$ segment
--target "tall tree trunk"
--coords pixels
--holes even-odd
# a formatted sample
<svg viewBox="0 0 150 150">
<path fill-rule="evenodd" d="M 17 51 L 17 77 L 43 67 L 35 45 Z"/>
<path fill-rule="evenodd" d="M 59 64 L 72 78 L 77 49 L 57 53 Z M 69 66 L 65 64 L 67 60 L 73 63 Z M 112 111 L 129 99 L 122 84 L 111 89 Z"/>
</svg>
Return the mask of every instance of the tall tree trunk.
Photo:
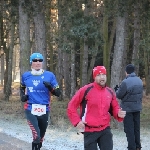
<svg viewBox="0 0 150 150">
<path fill-rule="evenodd" d="M 121 81 L 120 76 L 122 69 L 122 60 L 124 52 L 125 48 L 124 50 L 125 33 L 125 20 L 126 20 L 125 16 L 121 17 L 119 16 L 117 17 L 116 28 L 116 40 L 114 49 L 113 60 L 111 70 L 111 87 L 113 88 L 117 85 L 119 85 Z"/>
<path fill-rule="evenodd" d="M 65 52 L 63 52 L 63 69 L 64 83 L 64 89 L 65 87 L 64 91 L 64 95 L 68 98 L 70 98 L 70 71 L 67 70 L 70 70 L 70 54 L 69 54 Z"/>
<path fill-rule="evenodd" d="M 14 51 L 13 58 L 12 71 L 12 82 L 14 82 L 16 75 L 16 63 L 17 59 L 16 55 L 17 57 L 16 50 L 16 46 L 14 46 Z"/>
<path fill-rule="evenodd" d="M 46 57 L 47 59 L 46 43 L 46 29 L 45 18 L 43 4 L 44 6 L 43 2 L 45 1 L 35 0 L 33 0 L 32 3 L 34 12 L 33 15 L 34 20 L 35 34 L 35 51 L 40 53 L 43 54 L 44 58 L 45 58 L 43 63 L 43 67 L 45 70 L 47 65 L 47 61 Z"/>
<path fill-rule="evenodd" d="M 52 41 L 54 32 L 54 26 L 52 26 L 52 20 L 54 20 L 50 18 L 52 18 L 52 15 L 57 15 L 55 14 L 54 14 L 52 10 L 53 10 L 51 7 L 53 0 L 49 0 L 51 1 L 47 1 L 46 4 L 47 5 L 46 8 L 46 32 L 47 30 L 46 34 L 47 48 L 47 52 L 48 58 L 49 58 L 47 63 L 48 65 L 48 69 L 53 72 L 54 72 L 54 68 L 53 64 L 54 66 L 54 62 L 53 58 L 54 56 L 53 47 L 53 39 Z"/>
<path fill-rule="evenodd" d="M 87 85 L 87 75 L 88 71 L 87 73 L 88 67 L 88 45 L 87 38 L 89 38 L 85 35 L 83 43 L 84 43 L 83 50 L 83 58 L 81 64 L 82 62 L 82 85 L 83 87 L 86 83 Z M 89 10 L 90 9 L 86 6 L 89 4 L 85 4 L 84 15 L 85 17 L 88 16 Z"/>
<path fill-rule="evenodd" d="M 14 39 L 15 25 L 14 16 L 11 21 L 12 21 L 11 24 L 10 39 L 11 39 L 10 42 L 9 53 L 8 66 L 8 70 L 9 74 L 8 72 L 8 77 L 6 85 L 5 100 L 8 101 L 9 101 L 9 97 L 11 93 L 12 78 L 12 71 L 13 57 L 13 53 L 14 43 Z"/>
<path fill-rule="evenodd" d="M 138 75 L 139 66 L 139 62 L 136 60 L 139 60 L 139 50 L 140 36 L 140 29 L 141 31 L 140 26 L 140 11 L 139 13 L 140 7 L 140 3 L 139 1 L 136 3 L 134 3 L 134 41 L 133 50 L 132 59 L 132 63 L 136 65 L 136 72 Z"/>
<path fill-rule="evenodd" d="M 127 54 L 129 47 L 129 40 L 128 36 L 129 38 L 128 31 L 128 26 L 129 28 L 128 23 L 129 23 L 128 20 L 128 12 L 125 12 L 125 19 L 126 17 L 125 22 L 125 34 L 124 32 L 125 36 L 124 43 L 124 48 L 122 62 L 122 66 L 121 64 L 122 68 L 120 76 L 120 81 L 122 81 L 125 77 L 125 68 L 127 64 L 126 65 L 127 61 Z"/>
<path fill-rule="evenodd" d="M 5 52 L 5 57 L 6 67 L 4 73 L 4 91 L 3 89 L 4 95 L 6 91 L 6 87 L 8 78 L 8 66 L 9 54 L 9 50 L 6 46 L 6 42 L 8 45 L 9 41 L 5 42 L 4 43 L 3 48 Z M 6 60 L 7 60 L 7 61 L 6 62 Z"/>
<path fill-rule="evenodd" d="M 75 94 L 75 89 L 76 85 L 75 78 L 75 56 L 74 43 L 71 43 L 71 74 L 70 72 L 71 76 L 71 81 L 70 79 L 71 83 L 71 87 L 70 98 Z"/>
<path fill-rule="evenodd" d="M 24 0 L 19 0 L 19 35 L 20 51 L 20 77 L 26 70 L 27 72 L 30 68 L 30 64 L 29 59 L 31 53 L 30 48 L 31 48 L 30 43 L 30 22 L 27 14 L 27 10 L 22 6 L 24 6 L 23 3 L 24 5 Z"/>
<path fill-rule="evenodd" d="M 111 33 L 109 39 L 109 44 L 107 45 L 109 45 L 110 59 L 111 59 L 112 50 L 115 49 L 113 47 L 114 41 L 116 30 L 116 18 L 114 18 L 113 21 L 113 25 L 111 31 Z M 110 72 L 110 81 L 108 81 L 110 87 L 111 77 L 111 69 Z"/>
<path fill-rule="evenodd" d="M 92 80 L 93 82 L 92 70 L 94 66 L 96 58 L 98 51 L 98 42 L 95 42 L 95 49 L 96 49 L 92 55 L 92 59 L 91 59 L 88 71 L 88 77 L 87 77 L 89 84 Z"/>
<path fill-rule="evenodd" d="M 59 85 L 62 92 L 59 98 L 59 100 L 63 100 L 63 89 L 64 91 L 63 86 L 63 65 L 62 54 L 62 50 L 60 46 L 59 48 L 60 43 L 58 43 L 57 48 L 58 46 L 57 54 L 58 52 L 57 59 L 57 65 L 56 76 L 58 80 Z M 58 1 L 58 35 L 59 37 L 62 31 L 62 27 L 61 26 L 63 18 L 63 14 L 61 6 L 62 5 L 62 1 Z"/>
<path fill-rule="evenodd" d="M 60 88 L 62 92 L 59 98 L 59 100 L 63 100 L 63 94 L 64 96 L 63 91 L 64 91 L 63 86 L 63 68 L 62 63 L 63 65 L 62 56 L 62 51 L 60 47 L 58 50 L 57 62 L 57 66 L 56 75 Z"/>
<path fill-rule="evenodd" d="M 2 43 L 2 35 L 3 29 L 2 31 L 3 26 L 3 22 L 2 13 L 2 4 L 0 4 L 0 52 L 1 66 L 1 72 L 0 77 L 1 81 L 1 85 L 3 85 L 3 81 L 2 74 L 3 74 L 2 69 L 2 52 L 3 48 Z M 3 65 L 4 65 L 4 64 L 3 63 Z"/>
<path fill-rule="evenodd" d="M 4 76 L 4 65 L 5 67 L 4 63 L 5 65 L 4 60 L 4 53 L 1 53 L 0 59 L 1 57 L 1 84 L 3 87 L 4 82 L 3 84 Z M 3 52 L 3 47 L 1 47 L 1 52 Z"/>
<path fill-rule="evenodd" d="M 110 54 L 113 47 L 114 39 L 116 31 L 116 18 L 114 18 L 113 21 L 113 25 L 111 31 L 110 37 L 109 40 L 109 45 L 108 43 L 109 47 L 109 50 Z"/>
<path fill-rule="evenodd" d="M 107 84 L 110 85 L 110 53 L 109 49 L 108 36 L 108 15 L 106 11 L 106 9 L 104 6 L 104 10 L 103 23 L 103 38 L 104 42 L 103 55 L 103 65 L 106 67 L 107 71 Z"/>
<path fill-rule="evenodd" d="M 82 70 L 83 72 L 82 68 L 83 64 L 82 66 L 83 59 L 83 55 L 84 49 L 83 51 L 84 48 L 83 43 L 83 39 L 80 38 L 80 78 L 79 76 L 80 80 L 80 88 L 82 85 L 82 73 L 83 75 Z"/>
<path fill-rule="evenodd" d="M 88 49 L 87 40 L 85 36 L 84 41 L 84 45 L 83 54 L 83 58 L 81 64 L 82 62 L 82 85 L 83 87 L 86 83 L 87 85 L 87 76 L 88 62 Z"/>
<path fill-rule="evenodd" d="M 1 65 L 1 83 L 2 87 L 4 83 L 3 84 L 4 76 L 4 65 L 5 67 L 4 62 L 4 38 L 3 34 L 4 36 L 3 32 L 4 34 L 3 27 L 3 2 L 1 2 L 0 5 L 0 51 Z"/>
</svg>

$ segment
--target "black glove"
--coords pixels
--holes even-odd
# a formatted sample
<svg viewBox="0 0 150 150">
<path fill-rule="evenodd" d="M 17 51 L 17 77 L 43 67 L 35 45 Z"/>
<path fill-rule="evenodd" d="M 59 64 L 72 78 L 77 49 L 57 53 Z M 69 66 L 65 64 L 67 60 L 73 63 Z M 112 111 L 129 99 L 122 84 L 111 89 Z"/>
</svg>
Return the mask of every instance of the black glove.
<svg viewBox="0 0 150 150">
<path fill-rule="evenodd" d="M 120 88 L 119 87 L 117 84 L 114 89 L 116 93 L 116 91 Z"/>
<path fill-rule="evenodd" d="M 53 91 L 53 89 L 50 83 L 45 81 L 43 81 L 43 84 L 46 85 L 44 86 L 50 90 L 48 91 Z"/>
<path fill-rule="evenodd" d="M 26 102 L 29 98 L 29 96 L 27 95 L 23 95 L 22 94 L 21 99 L 22 102 Z"/>
</svg>

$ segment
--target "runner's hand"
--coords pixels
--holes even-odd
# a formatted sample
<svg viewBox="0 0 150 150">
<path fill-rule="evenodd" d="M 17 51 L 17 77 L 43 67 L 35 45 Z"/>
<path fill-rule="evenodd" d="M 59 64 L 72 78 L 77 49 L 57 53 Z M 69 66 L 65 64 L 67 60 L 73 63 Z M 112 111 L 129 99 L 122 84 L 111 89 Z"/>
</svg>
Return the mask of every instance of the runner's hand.
<svg viewBox="0 0 150 150">
<path fill-rule="evenodd" d="M 118 117 L 123 118 L 125 117 L 126 113 L 126 111 L 124 111 L 121 109 L 123 108 L 119 109 L 118 113 Z"/>
<path fill-rule="evenodd" d="M 78 126 L 76 126 L 79 131 L 84 131 L 85 127 L 85 124 L 87 124 L 87 122 L 80 121 L 77 125 Z"/>
</svg>

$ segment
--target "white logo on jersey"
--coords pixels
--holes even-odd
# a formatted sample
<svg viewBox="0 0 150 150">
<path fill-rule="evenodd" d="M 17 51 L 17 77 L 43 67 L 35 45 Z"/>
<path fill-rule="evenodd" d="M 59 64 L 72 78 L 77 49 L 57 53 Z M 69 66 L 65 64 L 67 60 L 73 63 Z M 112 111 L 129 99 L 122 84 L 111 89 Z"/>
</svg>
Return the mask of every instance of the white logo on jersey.
<svg viewBox="0 0 150 150">
<path fill-rule="evenodd" d="M 40 82 L 40 80 L 32 80 L 33 84 L 33 85 L 37 86 Z"/>
<path fill-rule="evenodd" d="M 40 77 L 43 79 L 44 79 L 44 76 Z"/>
<path fill-rule="evenodd" d="M 32 92 L 33 92 L 33 87 L 28 87 L 29 91 Z"/>
</svg>

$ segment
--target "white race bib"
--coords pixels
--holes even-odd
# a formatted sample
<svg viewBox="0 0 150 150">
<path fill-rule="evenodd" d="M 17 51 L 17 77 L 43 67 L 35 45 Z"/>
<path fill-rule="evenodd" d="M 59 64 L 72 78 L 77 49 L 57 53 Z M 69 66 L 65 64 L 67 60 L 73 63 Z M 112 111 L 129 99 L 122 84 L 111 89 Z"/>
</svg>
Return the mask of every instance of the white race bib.
<svg viewBox="0 0 150 150">
<path fill-rule="evenodd" d="M 32 108 L 31 113 L 34 115 L 40 116 L 46 114 L 46 105 L 34 104 L 32 104 Z"/>
</svg>

